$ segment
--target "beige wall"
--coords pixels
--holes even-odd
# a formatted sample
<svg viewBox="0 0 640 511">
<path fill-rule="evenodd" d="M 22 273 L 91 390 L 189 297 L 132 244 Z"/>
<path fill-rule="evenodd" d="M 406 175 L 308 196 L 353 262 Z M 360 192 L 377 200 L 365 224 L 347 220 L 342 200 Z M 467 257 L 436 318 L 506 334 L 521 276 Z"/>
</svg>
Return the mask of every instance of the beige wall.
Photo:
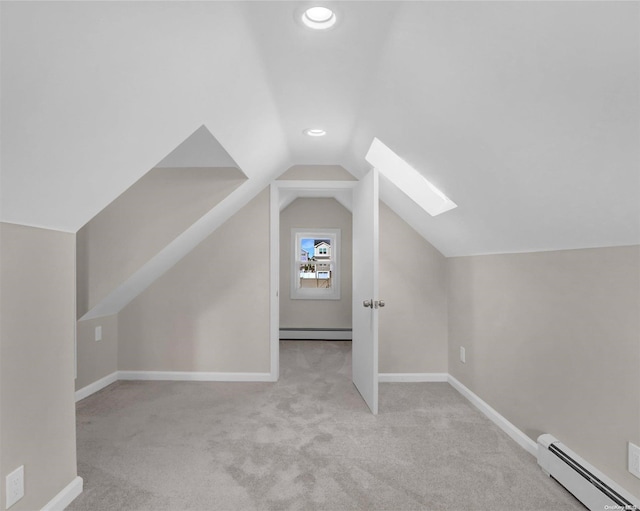
<svg viewBox="0 0 640 511">
<path fill-rule="evenodd" d="M 356 178 L 341 166 L 333 165 L 296 165 L 291 167 L 280 176 L 277 180 L 356 180 Z"/>
<path fill-rule="evenodd" d="M 117 371 L 118 326 L 117 315 L 113 315 L 94 319 L 78 322 L 76 331 L 77 347 L 77 376 L 74 388 L 78 390 L 96 381 Z M 95 342 L 95 329 L 98 325 L 102 327 L 102 340 Z"/>
<path fill-rule="evenodd" d="M 449 260 L 449 372 L 534 440 L 541 433 L 550 433 L 634 494 L 640 494 L 640 481 L 627 472 L 627 441 L 640 442 L 640 250 L 637 246 L 522 254 L 454 258 Z M 466 347 L 467 363 L 459 363 L 459 346 Z"/>
<path fill-rule="evenodd" d="M 118 318 L 118 369 L 125 370 L 240 372 L 270 372 L 269 311 L 269 192 L 264 190 L 195 249 L 149 287 L 121 311 Z"/>
<path fill-rule="evenodd" d="M 246 177 L 236 168 L 163 168 L 150 171 L 96 216 L 77 233 L 77 266 L 78 318 L 85 313 L 194 222 L 211 209 L 244 181 Z"/>
<path fill-rule="evenodd" d="M 447 340 L 447 301 L 446 258 L 414 230 L 387 206 L 380 202 L 380 298 L 386 302 L 379 315 L 379 373 L 446 373 L 448 369 Z"/>
<path fill-rule="evenodd" d="M 0 308 L 0 329 L 2 357 L 0 361 L 1 422 L 0 482 L 3 487 L 6 475 L 19 466 L 24 464 L 25 476 L 25 496 L 10 509 L 17 511 L 40 509 L 76 477 L 74 374 L 75 276 L 75 238 L 72 234 L 2 223 L 0 227 L 0 236 L 2 296 Z M 4 497 L 1 504 L 4 510 Z"/>
<path fill-rule="evenodd" d="M 352 224 L 351 213 L 333 198 L 298 198 L 280 213 L 280 328 L 351 328 L 352 286 Z M 291 228 L 333 228 L 341 230 L 340 267 L 341 271 L 340 284 L 341 294 L 339 300 L 309 300 L 291 299 L 291 283 L 292 243 Z"/>
</svg>

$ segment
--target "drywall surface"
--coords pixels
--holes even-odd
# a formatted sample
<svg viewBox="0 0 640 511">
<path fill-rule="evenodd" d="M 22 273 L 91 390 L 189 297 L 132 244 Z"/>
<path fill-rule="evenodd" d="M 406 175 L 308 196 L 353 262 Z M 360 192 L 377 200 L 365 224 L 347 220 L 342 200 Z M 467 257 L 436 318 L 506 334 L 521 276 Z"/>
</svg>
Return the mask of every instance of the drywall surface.
<svg viewBox="0 0 640 511">
<path fill-rule="evenodd" d="M 385 307 L 379 310 L 379 373 L 447 373 L 447 299 L 446 258 L 439 252 L 386 205 L 381 201 L 380 206 L 379 252 L 380 256 L 380 299 L 385 300 Z"/>
<path fill-rule="evenodd" d="M 98 214 L 77 233 L 77 268 L 78 318 L 93 307 L 188 227 L 210 210 L 243 182 L 247 178 L 236 168 L 155 168 L 150 171 Z"/>
<path fill-rule="evenodd" d="M 270 372 L 269 308 L 269 190 L 265 190 L 221 226 L 203 242 L 126 306 L 118 315 L 118 370 L 126 370 L 233 372 Z"/>
<path fill-rule="evenodd" d="M 77 321 L 76 337 L 77 341 L 77 376 L 74 389 L 79 390 L 111 374 L 117 370 L 118 326 L 117 315 L 113 315 L 89 320 Z M 96 341 L 96 327 L 101 327 L 101 340 Z"/>
<path fill-rule="evenodd" d="M 298 198 L 280 213 L 280 328 L 351 328 L 352 286 L 352 214 L 333 198 Z M 291 266 L 293 262 L 293 244 L 291 232 L 293 228 L 322 228 L 341 229 L 340 254 L 340 300 L 321 300 L 291 299 Z"/>
<path fill-rule="evenodd" d="M 75 276 L 74 272 L 75 238 L 73 234 L 3 223 L 0 226 L 0 236 L 2 295 L 0 310 L 0 329 L 2 357 L 0 361 L 1 423 L 0 481 L 4 487 L 6 475 L 24 464 L 25 496 L 12 507 L 12 511 L 40 509 L 76 477 L 74 370 Z"/>
<path fill-rule="evenodd" d="M 280 176 L 277 180 L 333 180 L 337 181 L 344 180 L 357 180 L 354 176 L 342 167 L 335 165 L 296 165 L 291 167 Z"/>
<path fill-rule="evenodd" d="M 627 472 L 627 441 L 640 442 L 640 248 L 636 246 L 504 255 L 449 258 L 449 372 L 531 438 L 535 440 L 541 433 L 550 433 L 632 493 L 640 496 L 640 481 Z M 459 346 L 466 347 L 466 364 L 459 362 Z"/>
</svg>

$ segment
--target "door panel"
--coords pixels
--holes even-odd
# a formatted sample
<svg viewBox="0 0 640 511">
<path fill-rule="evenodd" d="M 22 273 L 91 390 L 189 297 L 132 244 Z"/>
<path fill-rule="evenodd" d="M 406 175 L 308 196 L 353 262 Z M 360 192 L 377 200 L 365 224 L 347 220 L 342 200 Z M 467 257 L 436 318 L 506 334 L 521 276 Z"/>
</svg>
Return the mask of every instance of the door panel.
<svg viewBox="0 0 640 511">
<path fill-rule="evenodd" d="M 353 292 L 352 325 L 353 334 L 352 347 L 352 376 L 353 382 L 374 415 L 378 413 L 378 309 L 373 307 L 364 307 L 362 302 L 378 300 L 378 282 L 379 260 L 378 248 L 379 210 L 379 181 L 377 169 L 373 169 L 358 183 L 353 192 Z"/>
</svg>

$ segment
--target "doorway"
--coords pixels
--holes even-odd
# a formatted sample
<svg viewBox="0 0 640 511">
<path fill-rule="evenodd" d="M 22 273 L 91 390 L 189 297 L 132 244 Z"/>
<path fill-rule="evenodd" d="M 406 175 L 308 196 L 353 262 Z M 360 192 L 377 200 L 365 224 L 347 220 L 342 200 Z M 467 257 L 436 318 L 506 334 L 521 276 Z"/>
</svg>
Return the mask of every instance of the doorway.
<svg viewBox="0 0 640 511">
<path fill-rule="evenodd" d="M 280 267 L 279 322 L 280 338 L 351 340 L 352 279 L 352 216 L 350 211 L 332 197 L 298 197 L 280 212 Z"/>
<path fill-rule="evenodd" d="M 377 309 L 372 308 L 363 309 L 363 303 L 373 303 L 377 292 L 377 235 L 378 189 L 377 172 L 373 170 L 360 181 L 276 181 L 271 186 L 271 240 L 270 244 L 271 292 L 270 330 L 271 342 L 271 375 L 274 380 L 278 380 L 280 372 L 280 341 L 281 317 L 286 318 L 285 328 L 304 328 L 302 324 L 312 325 L 305 328 L 346 328 L 342 325 L 335 327 L 327 326 L 331 314 L 327 310 L 342 310 L 342 322 L 347 325 L 351 314 L 359 318 L 352 323 L 353 333 L 352 381 L 373 413 L 377 413 L 377 390 L 378 386 Z M 308 299 L 292 298 L 291 289 L 303 286 L 296 280 L 305 276 L 300 276 L 302 247 L 296 246 L 301 239 L 310 239 L 320 247 L 329 250 L 329 238 L 319 231 L 315 237 L 313 229 L 328 229 L 327 217 L 318 213 L 337 201 L 339 209 L 331 208 L 335 211 L 342 210 L 344 231 L 350 232 L 352 240 L 342 244 L 351 245 L 352 249 L 348 255 L 352 259 L 350 264 L 341 264 L 342 270 L 346 267 L 359 274 L 357 282 L 351 279 L 351 285 L 345 290 L 344 283 L 350 280 L 341 278 L 341 289 L 351 303 L 351 307 L 340 306 L 336 299 L 319 299 L 315 297 Z M 288 216 L 294 218 L 297 225 L 281 224 L 281 214 L 289 205 L 293 208 Z M 309 217 L 302 218 L 302 208 L 315 219 L 310 225 L 302 225 L 303 221 L 310 222 Z M 310 230 L 308 237 L 296 236 L 295 228 Z M 351 223 L 344 224 L 344 210 L 350 211 L 353 216 Z M 358 265 L 353 263 L 353 256 L 359 252 L 361 261 Z M 298 205 L 292 203 L 299 199 L 323 199 L 312 202 L 300 201 Z M 306 270 L 317 270 L 317 260 Z M 286 303 L 286 307 L 281 316 L 281 303 Z M 357 206 L 357 212 L 352 210 L 354 199 Z M 357 236 L 353 235 L 354 226 L 358 226 Z M 341 250 L 341 257 L 348 252 Z"/>
</svg>

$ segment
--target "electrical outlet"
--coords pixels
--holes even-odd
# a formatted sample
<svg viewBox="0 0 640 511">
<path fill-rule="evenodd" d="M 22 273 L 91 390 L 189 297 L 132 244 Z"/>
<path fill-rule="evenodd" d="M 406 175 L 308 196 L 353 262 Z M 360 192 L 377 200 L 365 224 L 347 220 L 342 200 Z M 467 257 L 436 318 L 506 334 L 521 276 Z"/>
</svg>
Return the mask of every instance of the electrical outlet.
<svg viewBox="0 0 640 511">
<path fill-rule="evenodd" d="M 101 341 L 102 339 L 102 327 L 100 326 L 96 326 L 95 329 L 95 341 Z"/>
<path fill-rule="evenodd" d="M 640 447 L 628 441 L 628 471 L 636 477 L 640 479 Z"/>
<path fill-rule="evenodd" d="M 460 362 L 465 363 L 466 363 L 466 351 L 464 347 L 460 347 Z"/>
<path fill-rule="evenodd" d="M 6 476 L 6 509 L 8 509 L 12 506 L 24 496 L 24 466 L 21 466 Z"/>
</svg>

